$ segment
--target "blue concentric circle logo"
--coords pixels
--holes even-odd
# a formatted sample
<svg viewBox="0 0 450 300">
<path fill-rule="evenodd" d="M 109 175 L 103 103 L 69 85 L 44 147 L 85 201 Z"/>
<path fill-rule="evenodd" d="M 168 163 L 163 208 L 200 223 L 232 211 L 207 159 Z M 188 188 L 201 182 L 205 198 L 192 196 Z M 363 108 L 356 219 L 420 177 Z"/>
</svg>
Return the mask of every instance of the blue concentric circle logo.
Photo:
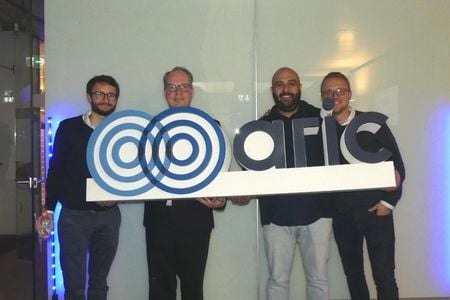
<svg viewBox="0 0 450 300">
<path fill-rule="evenodd" d="M 87 156 L 88 167 L 93 178 L 100 187 L 110 193 L 122 196 L 135 196 L 146 192 L 155 187 L 166 192 L 174 194 L 182 194 L 191 193 L 203 188 L 213 181 L 217 175 L 229 161 L 228 144 L 224 134 L 216 121 L 203 111 L 190 107 L 180 107 L 166 110 L 154 117 L 140 111 L 128 110 L 115 113 L 105 119 L 94 131 L 88 143 Z"/>
</svg>

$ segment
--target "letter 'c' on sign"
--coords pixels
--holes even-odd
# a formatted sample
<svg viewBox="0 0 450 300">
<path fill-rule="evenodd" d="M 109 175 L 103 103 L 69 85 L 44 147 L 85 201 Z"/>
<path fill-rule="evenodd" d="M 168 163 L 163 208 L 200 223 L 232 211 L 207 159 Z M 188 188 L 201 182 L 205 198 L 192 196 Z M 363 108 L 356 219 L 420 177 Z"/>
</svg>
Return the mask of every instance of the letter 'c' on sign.
<svg viewBox="0 0 450 300">
<path fill-rule="evenodd" d="M 366 131 L 375 134 L 385 123 L 388 117 L 380 113 L 374 112 L 368 112 L 357 115 L 346 128 L 340 140 L 341 151 L 346 160 L 351 163 L 359 163 L 363 162 L 368 163 L 376 163 L 385 161 L 392 156 L 392 152 L 385 148 L 381 148 L 378 152 L 372 152 L 364 150 L 357 142 L 357 135 L 359 132 Z"/>
</svg>

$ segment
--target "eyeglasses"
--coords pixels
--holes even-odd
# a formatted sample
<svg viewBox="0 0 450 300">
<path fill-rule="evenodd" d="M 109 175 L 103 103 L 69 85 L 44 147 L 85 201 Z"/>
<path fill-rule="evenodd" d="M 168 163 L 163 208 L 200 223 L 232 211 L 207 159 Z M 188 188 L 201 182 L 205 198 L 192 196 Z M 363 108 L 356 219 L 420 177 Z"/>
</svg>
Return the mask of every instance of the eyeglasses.
<svg viewBox="0 0 450 300">
<path fill-rule="evenodd" d="M 323 96 L 330 97 L 335 97 L 335 96 L 339 97 L 347 95 L 350 91 L 349 89 L 345 88 L 337 88 L 339 89 L 331 90 L 331 89 L 323 91 L 322 94 Z"/>
<path fill-rule="evenodd" d="M 107 93 L 101 92 L 92 92 L 90 95 L 94 97 L 94 98 L 98 100 L 102 100 L 106 98 L 105 97 L 109 100 L 109 99 L 114 100 L 115 100 L 117 96 L 116 94 L 111 92 Z"/>
<path fill-rule="evenodd" d="M 177 90 L 181 92 L 186 92 L 191 90 L 192 89 L 192 85 L 190 84 L 177 84 L 179 85 L 173 84 L 167 84 L 165 87 L 165 88 L 167 91 L 172 93 L 177 91 Z"/>
</svg>

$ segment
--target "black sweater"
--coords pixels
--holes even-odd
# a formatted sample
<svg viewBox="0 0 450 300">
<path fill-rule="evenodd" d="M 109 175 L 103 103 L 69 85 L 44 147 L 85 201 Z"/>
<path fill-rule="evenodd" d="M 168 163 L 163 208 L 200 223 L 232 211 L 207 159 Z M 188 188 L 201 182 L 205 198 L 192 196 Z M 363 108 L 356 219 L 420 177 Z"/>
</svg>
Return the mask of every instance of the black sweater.
<svg viewBox="0 0 450 300">
<path fill-rule="evenodd" d="M 56 133 L 54 142 L 53 155 L 50 161 L 46 185 L 46 205 L 48 210 L 54 210 L 58 200 L 62 203 L 63 207 L 80 210 L 104 210 L 102 207 L 93 202 L 86 202 L 86 179 L 91 177 L 87 166 L 86 157 L 87 144 L 92 133 L 93 129 L 84 123 L 82 116 L 67 119 L 61 122 Z"/>
<path fill-rule="evenodd" d="M 295 194 L 275 195 L 260 197 L 260 205 L 261 223 L 264 225 L 272 223 L 281 226 L 295 226 L 311 224 L 320 218 L 327 216 L 324 209 L 323 194 L 318 194 L 305 193 L 301 194 Z M 295 114 L 288 118 L 280 114 L 275 106 L 273 106 L 268 116 L 262 118 L 262 120 L 271 122 L 275 120 L 283 120 L 284 124 L 287 166 L 289 168 L 294 167 L 293 157 L 292 120 L 296 118 L 302 118 L 319 117 L 320 111 L 321 110 L 301 100 L 299 109 Z M 305 136 L 305 141 L 307 161 L 307 166 L 320 166 L 324 165 L 323 152 L 322 136 L 320 134 Z"/>
</svg>

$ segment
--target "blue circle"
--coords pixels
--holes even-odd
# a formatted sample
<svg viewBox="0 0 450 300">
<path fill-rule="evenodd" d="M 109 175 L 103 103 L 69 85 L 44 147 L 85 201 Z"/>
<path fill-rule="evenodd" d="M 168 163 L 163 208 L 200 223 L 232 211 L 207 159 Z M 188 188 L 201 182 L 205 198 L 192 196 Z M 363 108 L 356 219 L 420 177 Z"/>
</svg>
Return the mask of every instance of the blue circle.
<svg viewBox="0 0 450 300">
<path fill-rule="evenodd" d="M 150 172 L 144 172 L 150 181 L 154 182 L 157 187 L 169 193 L 180 194 L 192 193 L 201 189 L 211 183 L 221 170 L 225 159 L 226 149 L 226 145 L 222 130 L 220 128 L 217 122 L 206 113 L 198 109 L 191 107 L 178 107 L 165 110 L 154 118 L 157 121 L 178 113 L 188 113 L 196 115 L 208 122 L 213 129 L 219 142 L 219 154 L 217 163 L 209 175 L 201 182 L 190 187 L 184 188 L 171 187 L 164 184 L 159 180 L 155 180 Z M 156 151 L 152 152 L 154 162 L 159 171 L 165 175 L 171 174 L 166 164 L 162 164 L 159 155 Z M 167 136 L 168 132 L 167 128 L 174 127 L 184 122 L 175 120 L 174 125 L 169 126 L 165 126 L 166 129 L 162 128 L 155 137 L 153 148 L 155 144 L 159 145 L 162 136 Z M 189 124 L 195 124 L 194 127 L 201 128 L 202 135 L 208 145 L 206 151 L 209 155 L 209 160 L 212 147 L 211 142 L 207 135 L 206 131 L 196 123 L 189 121 Z M 179 178 L 182 179 L 187 179 L 185 174 Z M 190 173 L 191 177 L 195 172 L 195 171 Z M 205 168 L 202 164 L 201 167 Z"/>
<path fill-rule="evenodd" d="M 199 151 L 199 146 L 197 142 L 192 136 L 185 133 L 180 133 L 175 135 L 169 139 L 167 147 L 166 154 L 169 158 L 170 161 L 175 164 L 181 166 L 186 166 L 194 162 L 197 157 L 198 157 Z M 190 155 L 185 159 L 178 159 L 174 154 L 172 150 L 175 144 L 180 140 L 184 140 L 188 141 L 192 148 L 192 151 Z"/>
<path fill-rule="evenodd" d="M 126 144 L 131 143 L 137 148 L 139 144 L 139 140 L 133 137 L 129 136 L 125 136 L 118 139 L 114 144 L 112 150 L 112 160 L 120 167 L 125 169 L 129 169 L 134 168 L 139 165 L 139 161 L 136 154 L 136 157 L 132 160 L 128 162 L 123 161 L 120 155 L 121 148 Z"/>
<path fill-rule="evenodd" d="M 148 178 L 150 183 L 155 185 L 165 176 L 164 169 L 167 169 L 170 165 L 171 161 L 167 158 L 161 163 L 163 167 L 162 169 L 158 168 L 159 172 L 156 177 L 152 174 L 152 170 L 155 166 L 154 159 L 155 157 L 159 157 L 159 145 L 155 145 L 155 137 L 153 137 L 151 133 L 155 126 L 158 130 L 157 136 L 158 135 L 162 137 L 160 138 L 166 142 L 170 139 L 169 138 L 166 131 L 157 118 L 153 118 L 146 127 L 143 131 L 139 142 L 138 153 L 138 158 L 141 168 L 143 172 L 142 174 Z M 148 140 L 152 147 L 152 158 L 149 165 L 145 158 L 145 151 Z"/>
<path fill-rule="evenodd" d="M 106 155 L 108 151 L 106 151 L 112 138 L 121 132 L 127 130 L 131 129 L 138 130 L 141 132 L 143 131 L 143 127 L 139 125 L 131 123 L 125 123 L 117 126 L 111 129 L 105 135 L 100 145 L 99 154 L 100 162 L 106 173 L 112 178 L 118 181 L 123 182 L 134 182 L 145 178 L 144 174 L 140 172 L 134 175 L 130 176 L 124 176 L 119 174 L 112 169 Z"/>
<path fill-rule="evenodd" d="M 89 171 L 92 177 L 99 186 L 104 190 L 110 193 L 121 196 L 133 196 L 141 194 L 149 190 L 154 187 L 154 184 L 150 182 L 142 187 L 129 190 L 122 190 L 115 187 L 106 182 L 98 172 L 95 161 L 95 145 L 99 142 L 103 143 L 99 147 L 105 147 L 103 140 L 99 141 L 99 137 L 110 124 L 118 119 L 130 117 L 138 117 L 147 120 L 152 120 L 152 116 L 143 112 L 134 110 L 125 110 L 113 114 L 104 119 L 94 130 L 89 140 L 86 152 L 86 159 Z M 104 153 L 99 153 L 100 160 L 104 162 L 100 162 L 101 166 L 105 162 L 108 167 L 108 163 L 104 159 Z M 138 130 L 142 130 L 142 126 L 135 125 L 135 128 L 139 127 Z M 115 127 L 123 128 L 121 125 Z M 111 174 L 107 173 L 110 177 Z"/>
<path fill-rule="evenodd" d="M 182 174 L 177 174 L 170 171 L 170 169 L 165 169 L 161 161 L 159 156 L 153 157 L 153 160 L 156 166 L 160 170 L 164 170 L 164 175 L 173 179 L 178 180 L 188 180 L 198 175 L 204 171 L 211 159 L 212 153 L 212 146 L 211 142 L 207 133 L 199 124 L 192 121 L 186 120 L 176 120 L 165 126 L 165 130 L 169 131 L 174 128 L 181 126 L 190 127 L 196 129 L 200 133 L 204 140 L 206 148 L 205 156 L 199 166 L 194 170 L 188 173 Z M 158 133 L 155 137 L 155 143 L 159 148 L 160 140 L 160 134 Z M 159 183 L 156 185 L 159 187 Z"/>
<path fill-rule="evenodd" d="M 156 185 L 161 189 L 167 192 L 176 194 L 191 193 L 201 189 L 210 183 L 217 175 L 221 170 L 225 157 L 226 145 L 223 133 L 215 120 L 202 111 L 191 107 L 180 107 L 167 110 L 159 114 L 157 118 L 153 118 L 149 115 L 143 112 L 130 110 L 118 112 L 110 116 L 100 123 L 94 131 L 88 144 L 86 155 L 88 167 L 92 176 L 99 186 L 106 191 L 117 195 L 126 196 L 133 196 L 141 194 L 151 189 Z M 180 112 L 191 113 L 201 117 L 209 123 L 213 128 L 219 141 L 219 158 L 216 165 L 207 178 L 195 185 L 187 188 L 182 188 L 170 187 L 163 184 L 159 181 L 166 175 L 176 175 L 168 170 L 172 160 L 166 157 L 163 163 L 159 157 L 158 148 L 162 140 L 170 144 L 168 134 L 168 129 L 178 126 L 184 122 L 175 122 L 170 126 L 163 127 L 159 121 L 166 117 Z M 141 126 L 137 126 L 142 133 L 138 148 L 138 159 L 145 176 L 149 179 L 149 183 L 142 187 L 131 190 L 120 190 L 104 181 L 100 176 L 96 168 L 94 160 L 94 149 L 101 133 L 112 122 L 123 117 L 132 117 L 135 116 L 143 118 L 151 121 L 143 131 Z M 189 124 L 201 129 L 202 135 L 205 139 L 205 143 L 209 145 L 207 151 L 209 155 L 208 159 L 204 159 L 200 167 L 195 171 L 189 173 L 190 178 L 204 168 L 204 164 L 210 159 L 211 154 L 211 142 L 205 130 L 196 123 L 190 122 Z M 181 165 L 188 164 L 188 161 L 193 160 L 198 156 L 198 142 L 197 144 L 192 137 L 189 140 L 193 146 L 193 152 L 189 158 L 185 160 L 179 160 L 172 156 L 173 163 Z M 136 160 L 127 163 L 120 160 L 118 153 L 120 146 L 114 144 L 113 149 L 113 160 L 120 165 L 130 167 L 136 165 Z M 100 151 L 100 161 L 110 172 L 109 176 L 116 176 L 124 181 L 130 180 L 130 177 L 120 176 L 112 171 L 103 154 L 104 152 Z M 145 158 L 145 149 L 148 140 L 152 146 L 152 158 L 148 163 Z M 159 129 L 157 141 L 151 134 L 151 130 L 155 127 Z M 122 126 L 118 125 L 113 132 L 117 133 L 125 128 L 131 128 L 134 126 Z M 156 166 L 158 169 L 159 173 L 156 177 L 150 172 Z M 172 145 L 183 136 L 175 135 L 172 139 Z M 123 146 L 125 139 L 119 139 L 117 143 Z M 107 133 L 109 140 L 115 134 Z M 103 141 L 99 148 L 106 149 Z M 138 178 L 139 174 L 131 177 L 134 179 Z M 155 158 L 158 162 L 158 166 L 154 163 Z"/>
</svg>

